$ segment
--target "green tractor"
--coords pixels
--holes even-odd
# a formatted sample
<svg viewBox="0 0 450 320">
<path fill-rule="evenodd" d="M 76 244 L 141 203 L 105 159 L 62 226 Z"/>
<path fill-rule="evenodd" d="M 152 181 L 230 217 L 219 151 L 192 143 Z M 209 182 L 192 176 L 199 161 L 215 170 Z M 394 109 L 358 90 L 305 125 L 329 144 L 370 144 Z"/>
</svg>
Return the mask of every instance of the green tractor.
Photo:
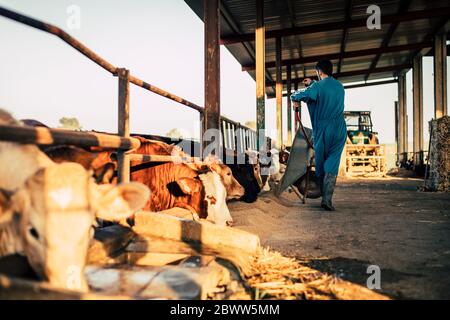
<svg viewBox="0 0 450 320">
<path fill-rule="evenodd" d="M 378 133 L 373 132 L 373 126 L 371 118 L 371 111 L 344 111 L 344 117 L 346 122 L 347 128 L 347 134 L 352 144 L 369 144 L 372 137 Z"/>
<path fill-rule="evenodd" d="M 378 140 L 377 133 L 373 131 L 373 127 L 370 111 L 345 111 L 344 115 L 347 127 L 347 143 L 345 149 L 345 172 L 347 176 L 386 176 L 386 162 L 384 150 L 384 145 L 380 145 Z"/>
</svg>

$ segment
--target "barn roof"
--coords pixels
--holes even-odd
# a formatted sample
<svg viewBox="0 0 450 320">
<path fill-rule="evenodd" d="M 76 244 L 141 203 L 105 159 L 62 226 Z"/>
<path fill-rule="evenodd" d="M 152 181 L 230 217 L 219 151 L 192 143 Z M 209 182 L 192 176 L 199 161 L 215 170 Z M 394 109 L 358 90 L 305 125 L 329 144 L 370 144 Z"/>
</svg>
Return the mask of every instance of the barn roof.
<svg viewBox="0 0 450 320">
<path fill-rule="evenodd" d="M 448 0 L 380 0 L 375 3 L 381 8 L 381 29 L 368 30 L 366 23 L 369 16 L 366 9 L 375 1 L 369 0 L 264 0 L 264 9 L 266 36 L 266 80 L 268 96 L 273 96 L 276 76 L 275 61 L 275 39 L 280 36 L 282 44 L 282 66 L 291 65 L 293 83 L 299 82 L 306 76 L 313 76 L 315 61 L 326 56 L 333 61 L 335 76 L 344 83 L 358 83 L 364 85 L 375 80 L 387 83 L 401 73 L 406 71 L 412 67 L 412 59 L 419 54 L 426 55 L 431 53 L 434 36 L 439 32 L 450 32 L 450 8 Z M 255 54 L 254 45 L 256 18 L 256 0 L 221 0 L 221 41 L 249 74 L 255 79 Z M 203 0 L 185 0 L 189 7 L 203 20 Z M 283 67 L 282 76 L 286 80 L 286 67 Z"/>
</svg>

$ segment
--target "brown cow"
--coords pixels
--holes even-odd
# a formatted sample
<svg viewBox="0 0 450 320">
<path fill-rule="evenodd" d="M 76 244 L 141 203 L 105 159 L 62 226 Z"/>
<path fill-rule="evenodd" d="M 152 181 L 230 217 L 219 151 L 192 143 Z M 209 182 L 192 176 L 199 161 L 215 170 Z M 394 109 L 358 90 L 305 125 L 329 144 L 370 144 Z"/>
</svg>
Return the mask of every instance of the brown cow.
<svg viewBox="0 0 450 320">
<path fill-rule="evenodd" d="M 219 225 L 232 225 L 232 218 L 226 203 L 226 190 L 219 175 L 213 171 L 208 171 L 201 173 L 194 170 L 185 164 L 166 163 L 130 173 L 133 181 L 140 182 L 148 186 L 152 192 L 145 209 L 152 211 L 160 211 L 169 209 L 175 207 L 179 207 L 187 209 L 193 214 L 194 218 L 199 218 L 206 219 Z"/>
<path fill-rule="evenodd" d="M 71 162 L 75 162 L 80 164 L 87 170 L 93 170 L 93 175 L 97 183 L 104 184 L 110 183 L 113 179 L 116 168 L 116 164 L 110 159 L 110 152 L 89 152 L 84 149 L 72 146 L 63 145 L 61 146 L 57 146 L 46 148 L 45 152 L 48 157 L 56 163 Z"/>
<path fill-rule="evenodd" d="M 238 199 L 242 197 L 245 191 L 241 184 L 236 179 L 233 175 L 231 170 L 227 165 L 220 163 L 218 158 L 214 157 L 208 157 L 202 162 L 188 162 L 187 165 L 191 168 L 197 171 L 203 171 L 208 168 L 219 175 L 227 191 L 227 200 Z M 182 151 L 182 149 L 175 145 L 170 145 L 160 141 L 146 139 L 135 135 L 134 138 L 138 138 L 141 142 L 141 146 L 132 152 L 139 154 L 160 155 L 167 155 L 178 156 L 184 158 L 190 158 L 189 155 Z"/>
<path fill-rule="evenodd" d="M 206 219 L 220 225 L 232 225 L 232 219 L 224 200 L 230 196 L 240 197 L 244 194 L 243 189 L 231 174 L 231 170 L 228 166 L 218 163 L 214 158 L 207 158 L 206 162 L 183 164 L 169 163 L 145 166 L 134 171 L 132 166 L 131 180 L 143 183 L 149 187 L 152 193 L 145 209 L 153 211 L 160 211 L 176 207 L 180 207 L 190 210 L 194 217 Z M 114 158 L 109 151 L 92 153 L 76 148 L 61 145 L 48 154 L 55 161 L 75 161 L 88 167 L 94 165 L 101 169 L 103 163 L 109 164 L 110 157 Z M 187 156 L 179 149 L 163 142 L 140 139 L 142 144 L 140 148 L 133 152 L 144 154 L 172 155 Z M 130 163 L 136 167 L 139 163 Z M 223 197 L 222 190 L 226 193 Z"/>
</svg>

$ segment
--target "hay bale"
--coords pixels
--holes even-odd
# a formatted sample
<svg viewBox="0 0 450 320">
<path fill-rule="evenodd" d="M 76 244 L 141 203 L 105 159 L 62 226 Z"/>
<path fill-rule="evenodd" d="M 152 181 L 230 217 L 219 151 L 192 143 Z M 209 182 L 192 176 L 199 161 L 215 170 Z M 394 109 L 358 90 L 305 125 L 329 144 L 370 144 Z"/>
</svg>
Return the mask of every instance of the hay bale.
<svg viewBox="0 0 450 320">
<path fill-rule="evenodd" d="M 429 174 L 426 181 L 426 189 L 432 191 L 439 191 L 450 192 L 450 116 L 444 116 L 435 120 L 431 120 L 429 123 L 431 135 L 430 139 L 429 162 Z"/>
</svg>

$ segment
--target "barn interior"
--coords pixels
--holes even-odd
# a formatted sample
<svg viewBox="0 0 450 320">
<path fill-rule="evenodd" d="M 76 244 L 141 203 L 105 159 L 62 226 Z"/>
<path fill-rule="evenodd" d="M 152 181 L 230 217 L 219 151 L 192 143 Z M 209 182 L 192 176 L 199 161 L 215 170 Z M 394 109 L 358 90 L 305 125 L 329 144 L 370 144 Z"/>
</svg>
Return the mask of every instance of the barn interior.
<svg viewBox="0 0 450 320">
<path fill-rule="evenodd" d="M 449 299 L 450 279 L 446 276 L 450 270 L 450 205 L 448 160 L 442 160 L 448 149 L 447 71 L 448 41 L 450 37 L 450 8 L 447 1 L 393 0 L 376 2 L 381 10 L 380 26 L 368 17 L 377 12 L 370 1 L 330 0 L 318 5 L 317 1 L 277 0 L 184 0 L 205 25 L 205 103 L 200 106 L 152 85 L 132 75 L 124 68 L 117 68 L 59 29 L 1 8 L 0 15 L 54 34 L 119 79 L 119 128 L 117 137 L 106 137 L 101 134 L 81 133 L 71 136 L 58 134 L 56 129 L 19 129 L 1 125 L 0 137 L 4 140 L 43 144 L 62 143 L 97 146 L 100 139 L 105 147 L 118 148 L 119 181 L 130 181 L 129 161 L 171 161 L 170 157 L 139 156 L 127 153 L 137 142 L 130 135 L 128 120 L 130 83 L 200 112 L 203 132 L 209 129 L 221 129 L 225 147 L 232 150 L 258 150 L 263 147 L 289 150 L 302 119 L 296 119 L 289 98 L 284 106 L 282 99 L 300 88 L 305 77 L 315 77 L 314 64 L 321 59 L 330 59 L 335 67 L 333 76 L 343 83 L 346 90 L 385 84 L 398 84 L 398 100 L 392 107 L 395 111 L 396 148 L 395 155 L 397 169 L 388 173 L 383 161 L 387 155 L 383 147 L 364 136 L 361 141 L 351 142 L 347 150 L 363 147 L 364 153 L 343 153 L 335 200 L 337 211 L 332 213 L 321 212 L 318 199 L 300 198 L 293 188 L 278 197 L 271 192 L 262 193 L 256 203 L 230 202 L 229 207 L 234 220 L 236 242 L 257 241 L 240 234 L 241 230 L 257 236 L 263 247 L 269 247 L 309 268 L 365 288 L 371 265 L 381 269 L 381 286 L 372 291 L 381 295 L 368 298 L 419 299 Z M 159 243 L 153 238 L 171 234 L 189 235 L 202 242 L 202 232 L 190 234 L 192 225 L 186 222 L 181 225 L 158 216 L 162 228 L 132 242 L 132 248 L 115 260 L 131 264 L 140 258 L 166 265 L 182 259 L 182 267 L 191 264 L 206 269 L 193 276 L 201 285 L 195 289 L 163 288 L 168 292 L 185 293 L 176 297 L 189 299 L 205 291 L 206 282 L 221 272 L 208 260 L 191 261 L 185 256 L 202 250 L 178 243 Z M 256 128 L 252 129 L 221 115 L 220 102 L 220 46 L 225 46 L 256 82 Z M 434 120 L 429 124 L 436 127 L 434 139 L 434 149 L 424 138 L 423 99 L 422 60 L 426 55 L 434 58 Z M 267 99 L 276 99 L 277 125 L 277 140 L 272 140 L 257 133 L 265 130 L 265 111 Z M 413 69 L 413 115 L 407 115 L 406 73 Z M 221 232 L 210 226 L 203 226 L 203 240 L 213 247 L 218 240 L 207 240 L 207 234 Z M 413 116 L 413 150 L 408 149 L 408 116 Z M 102 286 L 103 273 L 92 267 L 91 278 Z M 366 297 L 367 293 L 353 288 L 348 298 Z M 225 256 L 238 265 L 245 265 L 234 252 Z M 156 222 L 142 216 L 142 225 L 150 225 Z M 114 238 L 107 247 L 117 249 L 118 241 Z M 283 119 L 287 119 L 287 136 L 283 136 Z M 91 261 L 106 261 L 104 256 L 94 256 Z M 38 286 L 49 297 L 55 297 L 54 293 Z M 0 277 L 0 284 L 8 288 L 7 279 Z M 30 288 L 20 282 L 13 282 L 19 288 Z M 219 253 L 205 250 L 211 257 Z M 340 298 L 336 290 L 330 298 Z M 14 289 L 18 298 L 24 292 Z M 358 114 L 359 120 L 364 119 L 364 114 Z M 114 280 L 104 280 L 109 286 Z M 147 275 L 149 279 L 159 270 Z"/>
<path fill-rule="evenodd" d="M 340 214 L 322 214 L 316 200 L 309 200 L 301 208 L 287 208 L 269 196 L 255 207 L 236 204 L 237 227 L 252 231 L 261 236 L 264 243 L 285 253 L 307 261 L 311 265 L 364 285 L 368 265 L 375 264 L 386 270 L 382 291 L 395 298 L 448 298 L 446 291 L 449 285 L 442 277 L 449 270 L 450 260 L 448 256 L 449 200 L 448 193 L 426 193 L 417 190 L 425 190 L 427 185 L 430 149 L 424 135 L 423 107 L 423 57 L 432 56 L 434 60 L 434 120 L 448 115 L 447 102 L 447 65 L 449 30 L 449 9 L 447 1 L 382 1 L 377 3 L 381 8 L 381 28 L 370 28 L 368 19 L 371 1 L 328 1 L 320 5 L 315 1 L 221 1 L 216 7 L 206 11 L 201 0 L 185 0 L 207 27 L 215 18 L 220 20 L 219 35 L 221 44 L 227 48 L 257 83 L 257 129 L 264 129 L 264 111 L 266 99 L 276 98 L 277 126 L 277 146 L 291 143 L 298 124 L 293 114 L 290 100 L 283 106 L 283 97 L 302 87 L 302 79 L 315 76 L 314 64 L 321 59 L 331 59 L 334 66 L 334 75 L 347 89 L 393 83 L 398 85 L 398 100 L 392 107 L 395 111 L 396 147 L 395 158 L 400 174 L 386 176 L 386 172 L 369 177 L 370 173 L 357 174 L 347 162 L 353 158 L 347 153 L 346 167 L 339 182 L 336 201 Z M 408 148 L 408 133 L 406 87 L 406 73 L 412 69 L 413 76 L 413 128 L 412 150 Z M 287 116 L 287 137 L 283 137 L 282 118 Z M 273 210 L 273 206 L 280 206 L 279 210 Z"/>
</svg>

